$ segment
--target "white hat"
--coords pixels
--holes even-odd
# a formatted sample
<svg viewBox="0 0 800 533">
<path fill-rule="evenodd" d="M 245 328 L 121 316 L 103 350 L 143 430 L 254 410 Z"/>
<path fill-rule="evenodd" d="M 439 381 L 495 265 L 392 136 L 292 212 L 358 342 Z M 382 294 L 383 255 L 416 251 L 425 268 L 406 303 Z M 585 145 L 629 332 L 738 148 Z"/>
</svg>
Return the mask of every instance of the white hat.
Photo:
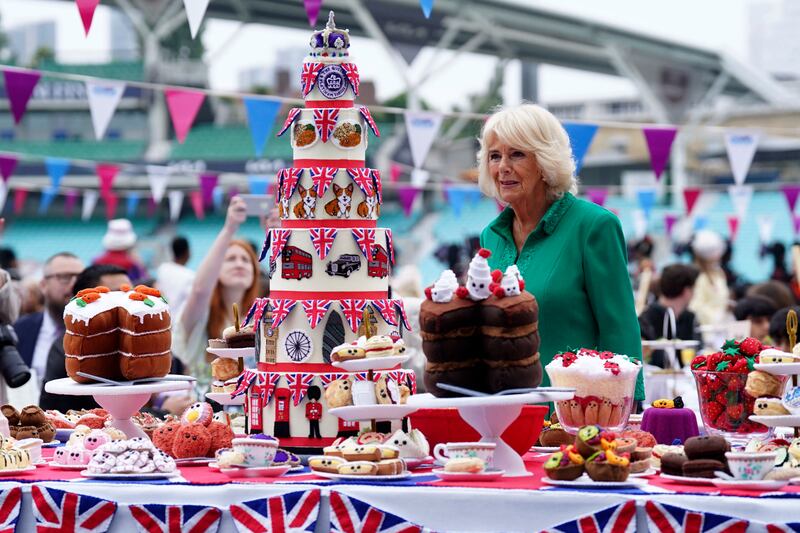
<svg viewBox="0 0 800 533">
<path fill-rule="evenodd" d="M 694 254 L 701 259 L 708 261 L 717 261 L 721 258 L 725 251 L 725 243 L 719 234 L 710 230 L 700 230 L 694 237 L 691 244 Z"/>
<path fill-rule="evenodd" d="M 102 244 L 105 249 L 111 251 L 120 251 L 132 248 L 136 244 L 137 236 L 133 230 L 131 222 L 127 219 L 113 219 L 108 222 L 107 231 L 102 240 Z"/>
</svg>

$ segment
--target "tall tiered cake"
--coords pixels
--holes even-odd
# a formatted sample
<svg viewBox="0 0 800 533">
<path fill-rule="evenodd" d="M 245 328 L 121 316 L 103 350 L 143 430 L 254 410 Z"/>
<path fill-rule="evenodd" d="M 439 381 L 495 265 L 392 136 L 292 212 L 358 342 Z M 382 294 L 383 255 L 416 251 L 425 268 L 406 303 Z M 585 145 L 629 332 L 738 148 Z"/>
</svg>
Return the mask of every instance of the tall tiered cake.
<svg viewBox="0 0 800 533">
<path fill-rule="evenodd" d="M 258 301 L 248 315 L 258 325 L 256 339 L 259 362 L 257 371 L 246 372 L 239 389 L 247 388 L 248 431 L 274 434 L 291 447 L 312 447 L 324 445 L 338 436 L 358 430 L 358 426 L 329 415 L 324 388 L 337 379 L 337 388 L 348 380 L 364 381 L 366 373 L 349 374 L 330 364 L 332 348 L 356 341 L 364 332 L 363 316 L 370 316 L 372 332 L 398 340 L 402 327 L 409 328 L 401 300 L 390 298 L 388 279 L 394 256 L 391 230 L 376 227 L 383 193 L 379 171 L 365 167 L 368 130 L 380 135 L 367 107 L 353 104 L 359 88 L 359 73 L 349 54 L 349 31 L 336 29 L 332 12 L 325 28 L 312 34 L 310 54 L 304 59 L 301 76 L 305 107 L 291 109 L 279 135 L 290 132 L 294 159 L 293 167 L 279 170 L 277 180 L 281 227 L 267 232 L 261 259 L 270 261 L 270 297 Z M 385 372 L 387 379 L 415 387 L 413 373 L 397 369 Z"/>
</svg>

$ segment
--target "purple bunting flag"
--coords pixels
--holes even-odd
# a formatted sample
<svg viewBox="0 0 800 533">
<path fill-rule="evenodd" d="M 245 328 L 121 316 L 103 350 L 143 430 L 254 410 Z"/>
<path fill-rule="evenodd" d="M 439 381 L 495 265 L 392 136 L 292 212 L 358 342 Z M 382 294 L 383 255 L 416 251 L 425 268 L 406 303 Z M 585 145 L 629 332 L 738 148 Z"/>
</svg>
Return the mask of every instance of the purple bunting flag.
<svg viewBox="0 0 800 533">
<path fill-rule="evenodd" d="M 796 204 L 800 193 L 800 185 L 793 184 L 783 185 L 782 190 L 786 199 L 789 207 L 790 213 L 794 213 Z"/>
<path fill-rule="evenodd" d="M 19 124 L 24 114 L 35 87 L 41 77 L 41 73 L 37 72 L 28 72 L 13 70 L 3 70 L 6 91 L 15 124 Z"/>
<path fill-rule="evenodd" d="M 677 128 L 673 127 L 660 127 L 658 128 L 644 128 L 643 132 L 649 149 L 651 161 L 651 166 L 655 174 L 657 180 L 659 180 L 662 174 L 670 155 L 671 147 L 677 133 Z"/>
</svg>

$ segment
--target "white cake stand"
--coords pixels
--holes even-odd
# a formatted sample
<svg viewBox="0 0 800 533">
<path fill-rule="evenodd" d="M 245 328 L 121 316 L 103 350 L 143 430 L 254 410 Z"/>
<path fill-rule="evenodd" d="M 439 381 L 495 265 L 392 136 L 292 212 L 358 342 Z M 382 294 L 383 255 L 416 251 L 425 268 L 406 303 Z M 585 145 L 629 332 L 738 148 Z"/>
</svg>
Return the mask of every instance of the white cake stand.
<svg viewBox="0 0 800 533">
<path fill-rule="evenodd" d="M 457 408 L 463 419 L 481 435 L 481 442 L 491 442 L 496 444 L 493 462 L 495 468 L 504 470 L 507 477 L 517 477 L 533 475 L 526 470 L 522 458 L 501 437 L 504 432 L 521 413 L 523 405 L 573 399 L 574 392 L 532 392 L 524 394 L 474 397 L 438 398 L 430 394 L 411 395 L 408 400 L 408 405 L 417 408 Z"/>
<path fill-rule="evenodd" d="M 80 384 L 70 378 L 64 378 L 50 381 L 45 384 L 45 389 L 48 393 L 73 396 L 92 396 L 101 407 L 108 411 L 112 418 L 111 425 L 121 430 L 130 438 L 147 436 L 142 429 L 132 422 L 131 417 L 144 406 L 154 393 L 183 390 L 188 390 L 192 388 L 194 382 L 170 380 L 170 375 L 166 375 L 161 381 L 136 385 L 114 386 L 99 384 Z"/>
</svg>

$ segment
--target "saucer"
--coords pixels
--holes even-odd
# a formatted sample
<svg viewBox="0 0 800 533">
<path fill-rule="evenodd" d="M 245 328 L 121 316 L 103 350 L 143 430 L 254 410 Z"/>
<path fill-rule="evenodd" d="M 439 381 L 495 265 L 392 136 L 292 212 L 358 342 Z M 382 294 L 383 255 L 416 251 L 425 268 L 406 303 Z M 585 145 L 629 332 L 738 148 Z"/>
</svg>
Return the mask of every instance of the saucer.
<svg viewBox="0 0 800 533">
<path fill-rule="evenodd" d="M 714 485 L 720 488 L 729 488 L 743 490 L 756 490 L 760 491 L 771 490 L 779 490 L 785 486 L 790 482 L 787 480 L 754 480 L 724 479 L 719 478 L 711 480 Z"/>
<path fill-rule="evenodd" d="M 444 481 L 467 482 L 472 481 L 476 482 L 485 481 L 494 481 L 501 478 L 505 474 L 505 470 L 488 470 L 480 473 L 460 472 L 447 472 L 443 469 L 433 469 L 432 473 Z"/>
<path fill-rule="evenodd" d="M 218 470 L 222 473 L 233 479 L 240 478 L 274 477 L 278 477 L 286 473 L 291 469 L 291 465 L 278 465 L 280 466 L 256 467 L 243 467 L 221 468 Z"/>
</svg>

